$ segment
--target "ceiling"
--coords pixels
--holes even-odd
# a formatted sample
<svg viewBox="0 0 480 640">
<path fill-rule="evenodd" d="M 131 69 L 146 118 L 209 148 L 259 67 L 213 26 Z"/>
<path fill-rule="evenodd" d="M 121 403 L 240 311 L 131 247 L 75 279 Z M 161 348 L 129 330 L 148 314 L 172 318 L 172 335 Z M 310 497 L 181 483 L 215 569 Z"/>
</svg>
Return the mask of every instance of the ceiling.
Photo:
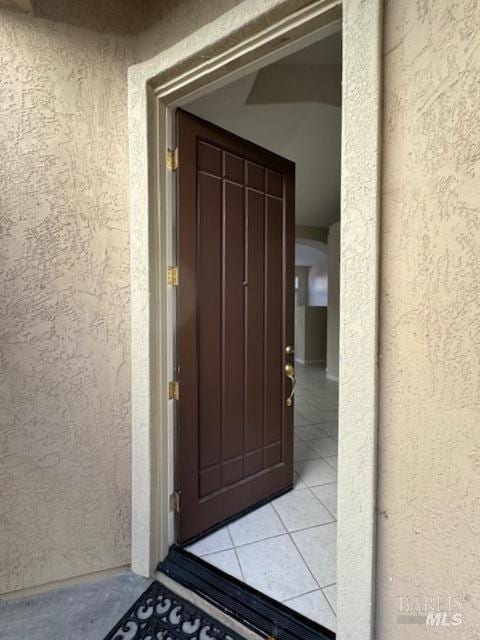
<svg viewBox="0 0 480 640">
<path fill-rule="evenodd" d="M 341 119 L 340 93 L 341 53 L 341 33 L 335 33 L 317 43 L 253 74 L 244 77 L 189 104 L 184 108 L 203 118 L 296 162 L 296 224 L 320 227 L 326 227 L 339 220 L 340 202 L 340 163 Z"/>
</svg>

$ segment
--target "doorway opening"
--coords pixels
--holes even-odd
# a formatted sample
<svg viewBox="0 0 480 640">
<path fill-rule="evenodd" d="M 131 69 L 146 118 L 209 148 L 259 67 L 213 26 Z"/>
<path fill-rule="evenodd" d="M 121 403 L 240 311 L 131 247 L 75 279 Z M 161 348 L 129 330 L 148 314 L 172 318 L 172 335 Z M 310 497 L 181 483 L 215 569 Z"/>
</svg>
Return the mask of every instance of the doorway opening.
<svg viewBox="0 0 480 640">
<path fill-rule="evenodd" d="M 172 110 L 303 48 L 319 39 L 319 34 L 341 19 L 343 45 L 341 195 L 342 228 L 341 241 L 341 303 L 339 401 L 339 454 L 337 562 L 337 634 L 341 639 L 372 640 L 374 613 L 378 320 L 379 193 L 382 42 L 382 1 L 353 0 L 342 6 L 341 0 L 314 0 L 298 9 L 298 3 L 288 0 L 280 4 L 269 0 L 248 12 L 240 5 L 151 60 L 129 69 L 129 125 L 131 229 L 132 351 L 132 571 L 150 577 L 175 541 L 174 514 L 177 503 L 172 494 L 174 487 L 174 401 L 170 399 L 176 373 L 172 355 L 174 331 L 175 289 L 169 286 L 170 265 L 177 264 L 172 241 L 174 226 L 172 215 L 173 184 L 172 157 L 167 148 L 174 145 L 170 126 Z"/>
<path fill-rule="evenodd" d="M 177 194 L 180 273 L 196 271 L 195 292 L 177 306 L 177 338 L 187 351 L 180 364 L 179 434 L 176 439 L 176 485 L 181 503 L 175 540 L 187 540 L 186 550 L 328 629 L 336 630 L 336 536 L 338 425 L 339 257 L 342 41 L 340 22 L 322 33 L 317 42 L 186 104 L 177 116 L 177 141 L 186 140 L 178 152 L 183 163 L 191 141 L 189 167 L 180 166 Z M 295 220 L 288 237 L 288 179 L 291 163 L 295 163 Z M 190 460 L 192 444 L 189 419 L 198 460 Z M 194 298 L 196 307 L 195 329 L 190 322 Z M 181 399 L 195 412 L 186 418 Z M 294 390 L 286 367 L 295 368 Z M 182 487 L 194 484 L 195 499 Z M 182 231 L 182 215 L 190 215 L 187 226 Z M 182 245 L 187 259 L 182 262 Z"/>
</svg>

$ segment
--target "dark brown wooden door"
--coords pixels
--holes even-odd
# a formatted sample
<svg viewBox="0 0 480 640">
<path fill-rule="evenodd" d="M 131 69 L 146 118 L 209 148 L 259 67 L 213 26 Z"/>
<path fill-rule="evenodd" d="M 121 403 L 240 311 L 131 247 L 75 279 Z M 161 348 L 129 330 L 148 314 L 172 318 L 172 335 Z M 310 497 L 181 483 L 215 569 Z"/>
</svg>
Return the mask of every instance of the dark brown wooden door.
<svg viewBox="0 0 480 640">
<path fill-rule="evenodd" d="M 285 352 L 288 345 L 293 345 L 294 231 L 294 164 L 256 145 L 183 111 L 177 110 L 177 140 L 179 155 L 177 178 L 179 288 L 177 317 L 177 361 L 179 367 L 180 397 L 178 404 L 176 486 L 181 498 L 176 539 L 183 542 L 213 527 L 260 502 L 291 487 L 293 480 L 293 408 L 287 404 L 292 382 L 285 376 L 285 366 L 292 363 L 292 355 Z"/>
</svg>

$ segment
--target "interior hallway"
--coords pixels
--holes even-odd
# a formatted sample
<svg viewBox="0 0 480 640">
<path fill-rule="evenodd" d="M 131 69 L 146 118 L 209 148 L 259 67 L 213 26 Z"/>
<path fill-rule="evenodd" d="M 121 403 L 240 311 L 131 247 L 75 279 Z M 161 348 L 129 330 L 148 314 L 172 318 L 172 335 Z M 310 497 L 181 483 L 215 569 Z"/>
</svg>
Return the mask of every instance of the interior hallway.
<svg viewBox="0 0 480 640">
<path fill-rule="evenodd" d="M 295 398 L 294 463 L 294 490 L 191 545 L 187 549 L 228 573 L 332 630 L 336 628 L 336 523 L 338 427 L 338 384 L 327 379 L 324 368 L 296 363 L 297 383 Z"/>
</svg>

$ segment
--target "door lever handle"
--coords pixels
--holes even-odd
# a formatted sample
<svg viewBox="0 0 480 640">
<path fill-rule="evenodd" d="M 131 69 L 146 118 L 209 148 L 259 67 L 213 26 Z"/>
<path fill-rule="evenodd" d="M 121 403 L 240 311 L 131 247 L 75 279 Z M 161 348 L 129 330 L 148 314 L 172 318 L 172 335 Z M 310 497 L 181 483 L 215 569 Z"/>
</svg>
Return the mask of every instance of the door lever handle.
<svg viewBox="0 0 480 640">
<path fill-rule="evenodd" d="M 287 406 L 292 406 L 293 402 L 293 397 L 295 392 L 296 382 L 295 371 L 293 365 L 287 364 L 285 367 L 285 371 L 286 377 L 291 380 L 292 384 L 291 392 L 286 401 Z"/>
</svg>

